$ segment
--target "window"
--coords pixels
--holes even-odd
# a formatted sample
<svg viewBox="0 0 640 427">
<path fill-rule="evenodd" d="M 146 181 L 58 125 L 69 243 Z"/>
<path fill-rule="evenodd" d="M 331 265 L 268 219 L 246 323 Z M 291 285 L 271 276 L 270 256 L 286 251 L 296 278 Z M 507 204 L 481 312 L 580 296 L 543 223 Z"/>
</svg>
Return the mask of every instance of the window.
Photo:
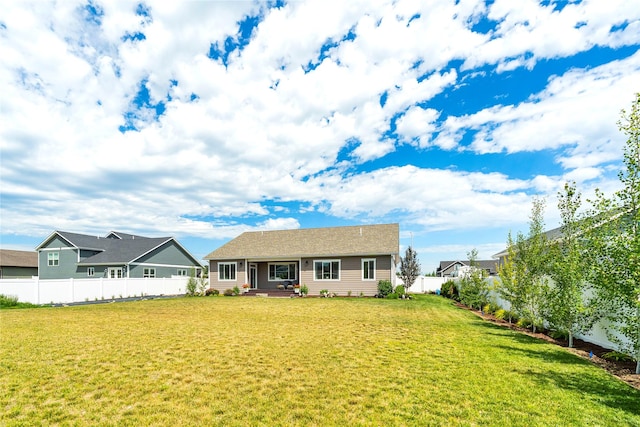
<svg viewBox="0 0 640 427">
<path fill-rule="evenodd" d="M 87 276 L 90 277 L 94 277 L 95 273 L 95 268 L 93 267 L 88 267 L 87 270 Z"/>
<path fill-rule="evenodd" d="M 291 280 L 295 280 L 297 278 L 296 273 L 296 263 L 269 263 L 269 281 Z"/>
<path fill-rule="evenodd" d="M 375 280 L 376 264 L 376 260 L 374 259 L 362 259 L 362 279 L 365 280 Z"/>
<path fill-rule="evenodd" d="M 155 278 L 156 276 L 156 269 L 154 268 L 144 268 L 143 271 L 143 278 Z"/>
<path fill-rule="evenodd" d="M 177 275 L 180 276 L 187 276 L 187 269 L 177 269 Z"/>
<path fill-rule="evenodd" d="M 324 260 L 322 261 L 314 261 L 315 280 L 340 280 L 340 260 Z"/>
<path fill-rule="evenodd" d="M 231 262 L 229 263 L 218 263 L 218 269 L 219 281 L 236 281 L 236 262 Z"/>
<path fill-rule="evenodd" d="M 48 255 L 48 266 L 58 266 L 59 264 L 59 252 L 49 252 Z"/>
</svg>

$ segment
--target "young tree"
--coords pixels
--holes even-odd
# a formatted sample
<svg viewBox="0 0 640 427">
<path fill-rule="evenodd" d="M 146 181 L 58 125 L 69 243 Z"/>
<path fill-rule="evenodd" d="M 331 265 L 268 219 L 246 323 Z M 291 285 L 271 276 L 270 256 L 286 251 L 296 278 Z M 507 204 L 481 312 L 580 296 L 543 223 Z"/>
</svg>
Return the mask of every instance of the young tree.
<svg viewBox="0 0 640 427">
<path fill-rule="evenodd" d="M 535 334 L 537 326 L 543 323 L 543 312 L 548 286 L 546 277 L 549 269 L 548 264 L 548 245 L 546 236 L 544 232 L 544 223 L 543 216 L 545 205 L 544 199 L 534 198 L 532 206 L 529 234 L 526 239 L 519 233 L 516 243 L 516 264 L 522 264 L 517 267 L 523 272 L 520 282 L 521 315 L 532 322 L 532 330 Z"/>
<path fill-rule="evenodd" d="M 405 258 L 401 257 L 400 262 L 400 272 L 399 276 L 403 281 L 405 290 L 405 294 L 413 284 L 417 278 L 420 274 L 420 264 L 417 258 L 417 254 L 410 245 L 405 252 Z"/>
<path fill-rule="evenodd" d="M 558 192 L 558 206 L 561 218 L 561 229 L 560 238 L 550 244 L 550 255 L 549 259 L 551 284 L 547 298 L 546 317 L 552 326 L 560 330 L 568 333 L 568 347 L 573 347 L 574 334 L 587 332 L 592 327 L 595 320 L 590 307 L 586 301 L 585 292 L 588 288 L 586 280 L 587 265 L 580 222 L 577 212 L 581 205 L 581 196 L 574 183 L 565 183 L 564 192 Z"/>
<path fill-rule="evenodd" d="M 530 219 L 530 228 L 528 236 L 518 233 L 514 243 L 509 233 L 508 242 L 508 253 L 504 261 L 499 268 L 501 282 L 498 286 L 499 295 L 511 304 L 511 309 L 521 317 L 531 321 L 534 334 L 537 326 L 543 322 L 543 311 L 548 287 L 546 277 L 548 270 L 548 246 L 546 237 L 543 231 L 544 227 L 543 216 L 545 204 L 544 199 L 534 199 Z"/>
<path fill-rule="evenodd" d="M 522 312 L 522 291 L 520 287 L 524 272 L 523 263 L 516 263 L 517 254 L 515 244 L 509 231 L 507 243 L 507 254 L 497 268 L 500 281 L 497 286 L 497 292 L 501 298 L 510 304 L 509 314 Z M 511 316 L 509 316 L 509 322 L 511 322 Z"/>
<path fill-rule="evenodd" d="M 628 137 L 624 150 L 624 168 L 619 174 L 619 178 L 623 185 L 622 189 L 615 193 L 612 199 L 608 199 L 599 191 L 596 199 L 588 236 L 590 249 L 594 256 L 591 273 L 591 280 L 596 287 L 600 303 L 604 308 L 603 312 L 610 321 L 609 338 L 618 345 L 620 350 L 631 355 L 637 363 L 636 374 L 640 374 L 640 92 L 632 103 L 631 112 L 621 111 L 622 118 L 618 123 L 619 129 Z"/>
<path fill-rule="evenodd" d="M 480 309 L 488 300 L 489 287 L 485 280 L 486 276 L 486 272 L 480 268 L 477 262 L 477 251 L 475 248 L 467 254 L 470 264 L 468 271 L 464 273 L 459 282 L 459 293 L 461 302 L 466 305 L 472 308 L 476 307 Z"/>
</svg>

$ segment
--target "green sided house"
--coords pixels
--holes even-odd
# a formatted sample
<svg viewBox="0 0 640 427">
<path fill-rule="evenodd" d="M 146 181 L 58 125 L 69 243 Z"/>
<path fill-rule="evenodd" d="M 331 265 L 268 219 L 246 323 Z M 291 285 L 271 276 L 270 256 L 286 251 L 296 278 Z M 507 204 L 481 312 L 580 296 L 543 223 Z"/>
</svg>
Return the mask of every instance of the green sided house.
<svg viewBox="0 0 640 427">
<path fill-rule="evenodd" d="M 53 231 L 36 249 L 38 256 L 39 279 L 98 278 L 103 277 L 112 279 L 127 278 L 166 278 L 174 276 L 189 276 L 192 271 L 199 276 L 202 271 L 202 264 L 172 237 L 153 238 L 117 232 L 111 232 L 104 237 L 57 231 Z"/>
<path fill-rule="evenodd" d="M 390 280 L 395 286 L 396 268 L 399 257 L 399 224 L 370 225 L 269 231 L 246 232 L 204 257 L 209 263 L 210 287 L 222 291 L 247 284 L 250 290 L 267 293 L 282 288 L 291 288 L 296 285 L 307 285 L 310 295 L 319 295 L 322 289 L 341 296 L 356 295 L 374 296 L 377 292 L 378 280 Z"/>
</svg>

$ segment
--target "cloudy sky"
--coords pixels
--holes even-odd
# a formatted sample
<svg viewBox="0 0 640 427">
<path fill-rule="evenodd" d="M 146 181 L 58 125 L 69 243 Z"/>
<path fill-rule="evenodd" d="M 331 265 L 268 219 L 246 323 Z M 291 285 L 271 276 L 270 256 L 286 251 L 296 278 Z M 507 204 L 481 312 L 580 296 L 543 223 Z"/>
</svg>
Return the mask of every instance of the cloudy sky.
<svg viewBox="0 0 640 427">
<path fill-rule="evenodd" d="M 0 41 L 1 247 L 31 250 L 54 230 L 104 235 L 113 230 L 152 236 L 174 236 L 197 257 L 203 256 L 244 231 L 399 222 L 402 252 L 413 242 L 425 272 L 434 271 L 439 260 L 463 259 L 475 247 L 483 259 L 504 248 L 508 231 L 526 231 L 533 196 L 547 197 L 546 223 L 549 229 L 558 225 L 556 193 L 567 180 L 575 180 L 585 199 L 597 187 L 609 192 L 617 189 L 624 139 L 615 124 L 640 88 L 640 9 L 636 1 L 421 0 L 279 1 L 76 1 L 14 0 L 0 4 Z"/>
</svg>

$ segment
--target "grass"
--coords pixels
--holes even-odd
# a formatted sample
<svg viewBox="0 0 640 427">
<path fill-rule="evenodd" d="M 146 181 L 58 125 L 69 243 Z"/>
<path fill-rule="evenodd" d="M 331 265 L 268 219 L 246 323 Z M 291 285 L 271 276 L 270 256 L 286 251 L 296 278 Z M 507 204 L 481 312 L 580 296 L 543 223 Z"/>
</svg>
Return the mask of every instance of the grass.
<svg viewBox="0 0 640 427">
<path fill-rule="evenodd" d="M 42 306 L 24 302 L 19 302 L 17 297 L 8 295 L 0 294 L 0 309 L 17 308 L 37 308 Z"/>
<path fill-rule="evenodd" d="M 640 392 L 563 349 L 483 321 L 467 311 L 457 309 L 445 298 L 425 296 L 412 301 L 353 298 L 347 299 L 186 298 L 84 306 L 0 311 L 0 425 L 27 425 L 385 425 L 546 426 L 551 425 L 640 426 Z"/>
</svg>

